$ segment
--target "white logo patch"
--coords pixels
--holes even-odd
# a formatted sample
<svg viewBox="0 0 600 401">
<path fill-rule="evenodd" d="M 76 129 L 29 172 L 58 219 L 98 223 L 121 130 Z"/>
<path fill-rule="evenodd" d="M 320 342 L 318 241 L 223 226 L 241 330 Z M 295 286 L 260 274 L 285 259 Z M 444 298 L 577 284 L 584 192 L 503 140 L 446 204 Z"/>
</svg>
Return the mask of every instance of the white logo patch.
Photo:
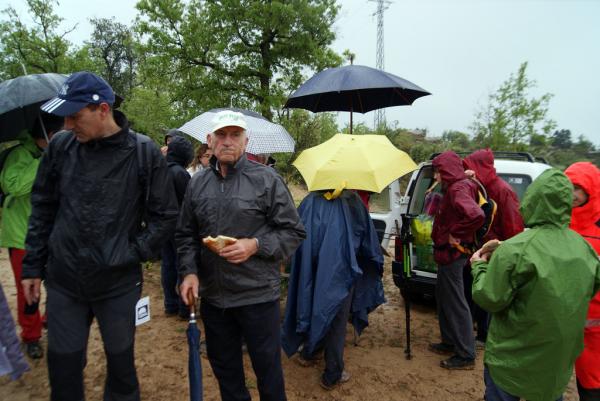
<svg viewBox="0 0 600 401">
<path fill-rule="evenodd" d="M 98 101 L 99 99 L 99 95 L 95 94 L 92 96 L 93 101 Z"/>
</svg>

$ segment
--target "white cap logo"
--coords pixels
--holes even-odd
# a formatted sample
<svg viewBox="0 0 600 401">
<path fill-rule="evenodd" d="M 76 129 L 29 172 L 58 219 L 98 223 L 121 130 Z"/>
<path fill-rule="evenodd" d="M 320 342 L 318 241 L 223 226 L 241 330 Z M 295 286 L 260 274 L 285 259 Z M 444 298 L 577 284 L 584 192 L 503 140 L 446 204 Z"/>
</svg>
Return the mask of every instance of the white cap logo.
<svg viewBox="0 0 600 401">
<path fill-rule="evenodd" d="M 66 84 L 63 84 L 59 91 L 59 95 L 66 96 L 69 88 L 69 85 L 65 83 Z"/>
<path fill-rule="evenodd" d="M 99 100 L 99 96 L 98 94 L 94 94 L 92 97 L 93 101 L 97 101 Z"/>
</svg>

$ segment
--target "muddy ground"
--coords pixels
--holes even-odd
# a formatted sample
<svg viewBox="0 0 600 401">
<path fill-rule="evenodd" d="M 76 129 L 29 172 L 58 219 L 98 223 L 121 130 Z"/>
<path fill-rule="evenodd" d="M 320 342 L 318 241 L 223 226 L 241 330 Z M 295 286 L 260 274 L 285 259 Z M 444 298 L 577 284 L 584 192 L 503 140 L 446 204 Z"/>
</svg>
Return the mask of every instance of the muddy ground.
<svg viewBox="0 0 600 401">
<path fill-rule="evenodd" d="M 440 357 L 427 351 L 427 343 L 438 340 L 438 329 L 434 308 L 431 304 L 415 305 L 412 316 L 413 359 L 406 360 L 404 354 L 405 331 L 403 301 L 391 278 L 391 261 L 386 257 L 385 274 L 385 289 L 388 302 L 370 315 L 370 325 L 361 336 L 358 345 L 354 345 L 352 331 L 348 325 L 345 360 L 347 370 L 352 376 L 350 382 L 328 393 L 318 385 L 320 371 L 318 367 L 307 368 L 299 366 L 293 359 L 282 356 L 288 399 L 292 401 L 308 400 L 337 401 L 434 400 L 446 401 L 483 400 L 482 353 L 478 356 L 475 371 L 447 371 L 439 367 Z M 148 401 L 171 400 L 187 400 L 187 350 L 185 330 L 188 323 L 163 314 L 159 267 L 155 265 L 146 270 L 144 294 L 150 296 L 152 317 L 150 322 L 139 327 L 136 336 L 136 361 L 143 399 Z M 10 382 L 5 378 L 0 378 L 0 400 L 12 401 L 47 400 L 49 395 L 46 360 L 31 362 L 32 368 L 19 382 Z M 98 328 L 94 325 L 90 338 L 85 379 L 87 401 L 102 400 L 105 364 Z M 13 278 L 5 249 L 0 254 L 0 279 L 14 312 L 16 295 Z M 219 400 L 218 388 L 207 360 L 203 357 L 204 400 L 208 401 Z M 256 381 L 247 356 L 245 356 L 247 380 L 253 399 L 258 400 Z M 573 379 L 564 397 L 566 401 L 578 400 Z M 46 336 L 45 332 L 42 339 L 45 348 Z"/>
</svg>

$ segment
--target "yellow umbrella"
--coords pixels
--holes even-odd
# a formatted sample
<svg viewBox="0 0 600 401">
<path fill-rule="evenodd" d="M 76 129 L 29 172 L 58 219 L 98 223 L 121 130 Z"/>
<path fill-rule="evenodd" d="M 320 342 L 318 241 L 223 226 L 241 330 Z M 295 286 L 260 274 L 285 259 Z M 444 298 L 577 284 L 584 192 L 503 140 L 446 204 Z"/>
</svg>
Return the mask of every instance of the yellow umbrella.
<svg viewBox="0 0 600 401">
<path fill-rule="evenodd" d="M 384 135 L 359 135 L 337 134 L 327 141 L 319 145 L 303 151 L 293 164 L 301 173 L 310 191 L 346 188 L 364 190 L 379 193 L 394 180 L 416 169 L 418 167 L 408 154 L 398 149 Z"/>
</svg>

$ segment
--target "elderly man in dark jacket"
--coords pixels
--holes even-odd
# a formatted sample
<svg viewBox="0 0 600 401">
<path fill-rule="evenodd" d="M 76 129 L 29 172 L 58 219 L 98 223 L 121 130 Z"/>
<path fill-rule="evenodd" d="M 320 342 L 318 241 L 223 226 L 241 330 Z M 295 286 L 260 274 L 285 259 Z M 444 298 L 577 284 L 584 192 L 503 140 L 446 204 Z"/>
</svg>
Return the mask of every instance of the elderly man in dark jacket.
<svg viewBox="0 0 600 401">
<path fill-rule="evenodd" d="M 477 202 L 479 186 L 465 175 L 460 157 L 452 151 L 446 151 L 433 159 L 434 177 L 442 187 L 444 195 L 434 219 L 432 235 L 434 246 L 434 258 L 439 267 L 436 286 L 436 298 L 438 305 L 438 315 L 442 342 L 428 345 L 430 350 L 439 354 L 448 354 L 452 355 L 449 359 L 441 361 L 440 365 L 447 369 L 474 369 L 475 345 L 470 310 L 464 295 L 463 270 L 468 260 L 464 250 L 474 243 L 476 232 L 484 222 L 485 216 Z"/>
<path fill-rule="evenodd" d="M 201 313 L 206 333 L 207 355 L 219 384 L 222 400 L 250 400 L 250 395 L 245 383 L 242 355 L 242 339 L 245 340 L 256 376 L 260 399 L 277 401 L 286 400 L 280 353 L 280 263 L 293 253 L 306 234 L 288 189 L 279 175 L 272 168 L 247 160 L 244 152 L 247 144 L 246 123 L 242 114 L 226 110 L 215 115 L 213 131 L 208 137 L 208 143 L 214 154 L 211 160 L 211 167 L 194 175 L 188 187 L 176 231 L 176 239 L 180 261 L 180 275 L 184 278 L 180 290 L 186 303 L 190 304 L 195 297 L 202 296 Z M 236 242 L 215 253 L 203 246 L 202 239 L 208 236 L 224 235 L 237 238 Z"/>
<path fill-rule="evenodd" d="M 64 117 L 64 128 L 69 131 L 56 134 L 42 158 L 31 196 L 32 210 L 26 242 L 27 253 L 23 263 L 22 283 L 28 304 L 39 301 L 41 279 L 45 279 L 47 290 L 48 338 L 48 366 L 52 401 L 84 400 L 83 370 L 86 362 L 86 349 L 91 321 L 95 317 L 99 325 L 107 361 L 107 374 L 103 400 L 137 401 L 141 398 L 134 363 L 135 308 L 141 292 L 142 275 L 141 262 L 155 254 L 174 229 L 177 217 L 177 203 L 165 159 L 149 139 L 131 132 L 125 115 L 111 109 L 115 98 L 112 88 L 101 78 L 87 71 L 70 75 L 55 98 L 42 106 L 42 110 Z"/>
<path fill-rule="evenodd" d="M 168 165 L 169 173 L 173 181 L 179 208 L 181 205 L 189 182 L 191 177 L 186 169 L 194 157 L 194 150 L 190 141 L 186 138 L 178 130 L 170 130 L 169 133 L 178 132 L 180 135 L 172 135 L 168 145 L 166 157 Z M 174 236 L 167 240 L 162 249 L 161 280 L 164 296 L 164 306 L 166 315 L 178 315 L 183 318 L 187 318 L 189 313 L 187 308 L 177 293 L 176 289 L 178 278 L 177 268 L 178 262 Z"/>
</svg>

